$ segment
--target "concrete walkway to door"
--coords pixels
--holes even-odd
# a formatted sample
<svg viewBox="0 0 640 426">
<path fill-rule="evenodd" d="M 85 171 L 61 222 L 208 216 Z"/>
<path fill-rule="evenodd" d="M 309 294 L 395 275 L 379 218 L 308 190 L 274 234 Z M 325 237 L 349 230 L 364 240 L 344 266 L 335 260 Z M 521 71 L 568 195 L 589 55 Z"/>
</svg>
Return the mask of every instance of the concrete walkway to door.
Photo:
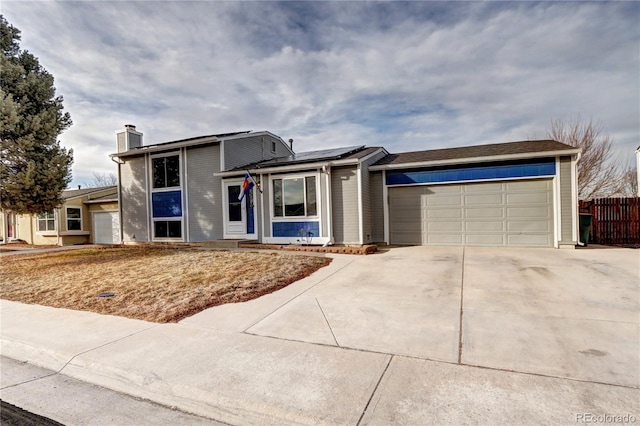
<svg viewBox="0 0 640 426">
<path fill-rule="evenodd" d="M 574 423 L 588 415 L 631 416 L 640 422 L 640 275 L 640 252 L 628 249 L 578 250 L 434 247 L 409 247 L 364 257 L 336 255 L 331 265 L 275 293 L 248 302 L 215 307 L 175 324 L 160 324 L 2 301 L 2 355 L 26 361 L 74 378 L 230 424 L 505 424 Z M 3 379 L 3 399 L 14 401 L 36 395 L 48 379 Z"/>
</svg>

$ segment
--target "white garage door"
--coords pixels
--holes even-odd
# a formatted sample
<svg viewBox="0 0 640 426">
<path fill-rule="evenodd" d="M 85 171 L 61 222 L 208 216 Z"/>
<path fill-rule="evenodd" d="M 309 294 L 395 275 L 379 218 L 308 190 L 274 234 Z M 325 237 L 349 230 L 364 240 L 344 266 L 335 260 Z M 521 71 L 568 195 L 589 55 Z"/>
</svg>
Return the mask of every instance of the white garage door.
<svg viewBox="0 0 640 426">
<path fill-rule="evenodd" d="M 119 221 L 117 212 L 101 212 L 93 214 L 94 232 L 94 244 L 114 244 L 119 243 Z"/>
<path fill-rule="evenodd" d="M 402 245 L 459 245 L 545 247 L 553 246 L 553 188 L 551 179 L 532 180 L 398 187 L 389 188 L 390 243 Z"/>
</svg>

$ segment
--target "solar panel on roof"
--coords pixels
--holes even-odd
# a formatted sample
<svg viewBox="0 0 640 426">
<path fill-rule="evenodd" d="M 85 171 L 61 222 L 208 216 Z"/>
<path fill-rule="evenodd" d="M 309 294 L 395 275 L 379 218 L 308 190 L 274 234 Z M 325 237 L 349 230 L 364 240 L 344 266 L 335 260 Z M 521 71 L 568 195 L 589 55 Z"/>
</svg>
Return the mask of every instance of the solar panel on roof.
<svg viewBox="0 0 640 426">
<path fill-rule="evenodd" d="M 262 168 L 267 166 L 300 163 L 325 160 L 331 160 L 338 159 L 354 152 L 359 151 L 364 148 L 364 144 L 363 146 L 356 146 L 336 148 L 314 151 L 302 152 L 286 157 L 277 158 L 260 163 L 258 166 Z"/>
</svg>

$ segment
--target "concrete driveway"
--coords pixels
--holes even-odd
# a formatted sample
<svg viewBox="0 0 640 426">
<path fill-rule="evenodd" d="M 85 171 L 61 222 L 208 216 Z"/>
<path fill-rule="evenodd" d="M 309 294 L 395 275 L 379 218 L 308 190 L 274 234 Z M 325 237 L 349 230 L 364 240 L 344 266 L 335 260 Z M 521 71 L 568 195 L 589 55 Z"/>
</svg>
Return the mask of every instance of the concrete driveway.
<svg viewBox="0 0 640 426">
<path fill-rule="evenodd" d="M 175 324 L 161 324 L 0 300 L 0 355 L 48 369 L 39 373 L 2 360 L 0 387 L 3 399 L 66 424 L 77 423 L 62 410 L 78 398 L 58 388 L 57 376 L 69 377 L 229 424 L 333 424 L 337 425 L 496 424 L 566 424 L 623 421 L 634 423 L 640 419 L 640 291 L 640 251 L 627 249 L 589 249 L 581 250 L 415 247 L 394 249 L 368 257 L 335 255 L 332 264 L 276 292 L 245 303 L 224 305 L 207 310 Z M 47 408 L 40 401 L 51 401 Z"/>
<path fill-rule="evenodd" d="M 633 387 L 640 386 L 640 251 L 627 249 L 581 249 L 577 250 L 449 247 L 410 247 L 392 249 L 384 253 L 363 257 L 334 259 L 346 264 L 331 276 L 276 307 L 255 310 L 263 301 L 249 302 L 243 315 L 248 320 L 233 330 L 264 336 L 458 364 Z M 212 309 L 185 321 L 202 325 L 209 324 L 219 327 L 223 317 L 229 317 L 228 309 L 243 309 L 236 305 Z"/>
</svg>

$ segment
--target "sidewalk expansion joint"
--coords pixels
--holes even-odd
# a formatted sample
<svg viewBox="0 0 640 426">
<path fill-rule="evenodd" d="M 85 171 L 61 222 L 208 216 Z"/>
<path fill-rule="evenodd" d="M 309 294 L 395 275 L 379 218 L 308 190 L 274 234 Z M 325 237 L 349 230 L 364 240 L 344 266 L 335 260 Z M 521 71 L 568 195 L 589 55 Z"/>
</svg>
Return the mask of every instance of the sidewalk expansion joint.
<svg viewBox="0 0 640 426">
<path fill-rule="evenodd" d="M 297 298 L 301 296 L 322 283 L 351 264 L 358 259 L 353 259 L 332 273 L 300 293 L 292 297 L 288 300 L 276 308 L 272 311 L 262 317 L 251 324 L 242 331 L 243 333 L 247 333 L 249 329 L 250 329 L 276 312 Z"/>
<path fill-rule="evenodd" d="M 320 304 L 318 298 L 315 298 L 315 299 L 320 310 L 322 314 L 336 344 L 336 346 L 341 347 L 341 346 L 338 342 L 334 332 L 323 309 Z"/>
<path fill-rule="evenodd" d="M 391 363 L 394 358 L 394 355 L 391 355 L 386 365 L 375 386 L 366 404 L 356 425 L 359 426 L 368 410 L 371 403 L 386 373 L 389 368 Z"/>
<path fill-rule="evenodd" d="M 108 346 L 128 338 L 135 335 L 148 331 L 161 325 L 162 324 L 154 324 L 154 325 L 139 331 L 135 332 L 114 340 L 92 348 L 86 350 L 76 354 L 71 357 L 55 374 L 62 374 L 62 371 L 75 359 L 80 356 L 101 348 Z"/>
<path fill-rule="evenodd" d="M 11 388 L 23 385 L 29 383 L 34 382 L 54 376 L 59 374 L 58 372 L 54 371 L 51 373 L 43 376 L 37 377 L 30 379 L 17 383 L 11 385 L 0 387 L 0 390 L 10 389 Z M 17 361 L 20 362 L 22 361 Z"/>
</svg>

